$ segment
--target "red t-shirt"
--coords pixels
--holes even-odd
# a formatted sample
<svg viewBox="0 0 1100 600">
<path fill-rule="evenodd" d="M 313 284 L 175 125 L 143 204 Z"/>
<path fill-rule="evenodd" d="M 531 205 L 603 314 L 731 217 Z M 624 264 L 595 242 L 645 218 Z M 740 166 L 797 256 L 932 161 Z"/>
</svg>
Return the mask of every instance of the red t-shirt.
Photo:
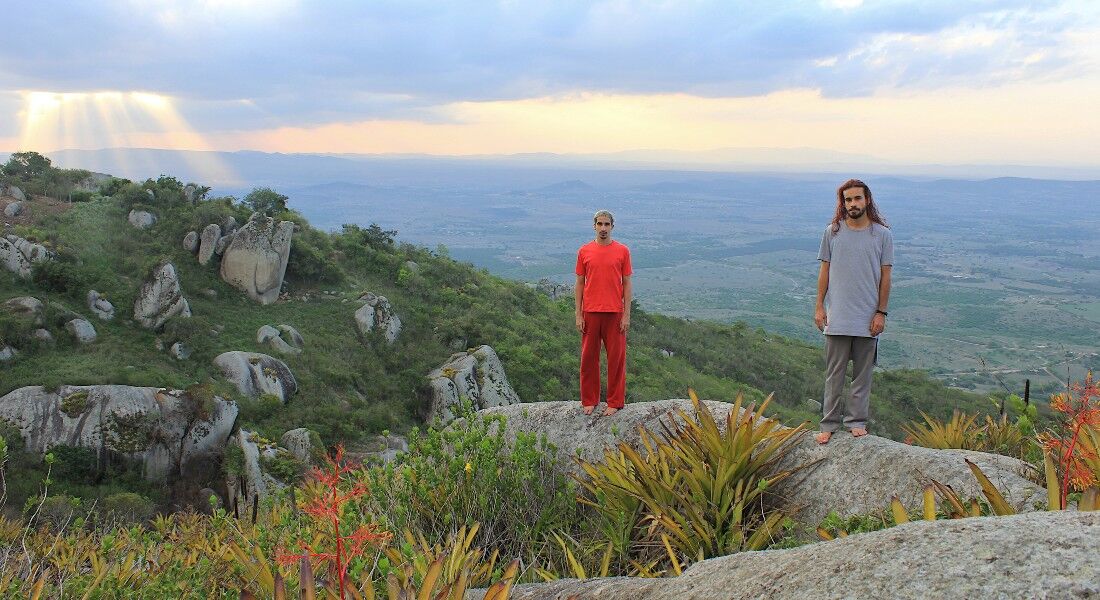
<svg viewBox="0 0 1100 600">
<path fill-rule="evenodd" d="M 613 240 L 609 245 L 601 245 L 594 241 L 587 243 L 579 249 L 576 266 L 576 274 L 585 277 L 582 299 L 582 312 L 623 312 L 623 278 L 632 274 L 629 250 L 625 245 Z"/>
</svg>

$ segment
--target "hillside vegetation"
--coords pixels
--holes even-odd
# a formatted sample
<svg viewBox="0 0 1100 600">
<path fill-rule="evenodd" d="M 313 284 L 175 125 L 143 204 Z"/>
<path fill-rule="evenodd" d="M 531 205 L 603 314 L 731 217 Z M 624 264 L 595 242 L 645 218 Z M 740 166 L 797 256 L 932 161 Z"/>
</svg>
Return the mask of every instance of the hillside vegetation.
<svg viewBox="0 0 1100 600">
<path fill-rule="evenodd" d="M 0 303 L 15 296 L 34 296 L 46 302 L 55 343 L 25 344 L 16 360 L 0 365 L 0 396 L 23 386 L 114 384 L 178 388 L 208 381 L 241 406 L 239 425 L 273 439 L 292 427 L 316 430 L 326 445 L 344 442 L 351 447 L 384 430 L 401 432 L 421 422 L 428 392 L 426 375 L 457 351 L 487 343 L 499 354 L 511 383 L 523 402 L 576 400 L 579 339 L 573 328 L 571 297 L 555 301 L 520 282 L 506 280 L 452 259 L 442 245 L 433 250 L 398 242 L 397 232 L 348 224 L 335 233 L 315 230 L 273 190 L 258 190 L 244 199 L 205 197 L 201 186 L 188 202 L 182 181 L 166 176 L 138 183 L 112 178 L 71 194 L 75 201 L 59 210 L 38 210 L 44 196 L 29 199 L 27 216 L 4 230 L 55 249 L 57 260 L 37 266 L 30 281 L 0 270 Z M 818 347 L 765 332 L 741 322 L 729 326 L 649 314 L 635 307 L 628 353 L 628 403 L 684 397 L 689 386 L 705 399 L 729 400 L 742 392 L 749 401 L 776 394 L 770 408 L 787 424 L 817 419 L 824 357 Z M 219 279 L 216 260 L 204 267 L 181 244 L 184 235 L 231 216 L 243 224 L 254 209 L 297 223 L 282 296 L 275 304 L 263 307 Z M 223 380 L 210 361 L 220 353 L 232 350 L 271 352 L 255 341 L 258 327 L 283 323 L 296 327 L 305 338 L 305 352 L 284 358 L 298 380 L 299 391 L 287 404 L 243 398 Z M 884 371 L 875 374 L 872 428 L 879 434 L 900 438 L 900 424 L 918 418 L 918 409 L 945 418 L 955 408 L 977 413 L 993 407 L 986 398 L 946 387 L 917 371 Z M 194 316 L 171 320 L 161 333 L 143 329 L 132 321 L 132 307 L 141 284 L 154 265 L 166 259 L 174 264 Z M 353 318 L 359 296 L 368 291 L 387 297 L 405 325 L 394 344 L 387 344 L 381 335 L 359 336 Z M 61 326 L 66 309 L 89 317 L 100 335 L 92 345 L 78 346 Z M 117 317 L 110 323 L 91 318 L 85 298 L 91 288 L 106 296 L 116 307 Z M 8 183 L 49 192 L 39 178 L 61 179 L 48 164 L 43 172 L 5 174 Z M 127 213 L 133 208 L 154 212 L 158 222 L 144 231 L 128 224 Z M 0 315 L 0 337 L 14 338 L 26 325 Z M 187 360 L 177 360 L 163 349 L 180 340 L 194 351 Z"/>
</svg>

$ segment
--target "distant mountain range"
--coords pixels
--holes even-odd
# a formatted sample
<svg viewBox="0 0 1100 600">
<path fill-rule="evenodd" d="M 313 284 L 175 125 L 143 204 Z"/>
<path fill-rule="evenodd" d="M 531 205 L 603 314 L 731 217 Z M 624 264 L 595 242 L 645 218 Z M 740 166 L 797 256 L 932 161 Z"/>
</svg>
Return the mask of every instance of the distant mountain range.
<svg viewBox="0 0 1100 600">
<path fill-rule="evenodd" d="M 1064 180 L 1100 179 L 1100 166 L 1076 165 L 1071 166 L 984 164 L 956 165 L 915 165 L 889 162 L 870 156 L 808 148 L 731 148 L 703 151 L 638 150 L 600 154 L 553 154 L 549 153 L 465 156 L 332 154 L 287 154 L 250 151 L 210 152 L 134 148 L 63 150 L 47 153 L 58 166 L 86 168 L 139 180 L 167 173 L 222 189 L 248 189 L 258 186 L 301 186 L 335 182 L 344 182 L 384 186 L 443 187 L 455 185 L 494 190 L 544 187 L 574 180 L 597 186 L 599 182 L 591 181 L 594 170 L 609 185 L 654 183 L 682 178 L 697 179 L 700 171 L 713 174 L 757 172 L 789 176 L 831 173 L 841 175 L 894 175 L 910 177 L 977 179 L 1012 177 Z"/>
</svg>

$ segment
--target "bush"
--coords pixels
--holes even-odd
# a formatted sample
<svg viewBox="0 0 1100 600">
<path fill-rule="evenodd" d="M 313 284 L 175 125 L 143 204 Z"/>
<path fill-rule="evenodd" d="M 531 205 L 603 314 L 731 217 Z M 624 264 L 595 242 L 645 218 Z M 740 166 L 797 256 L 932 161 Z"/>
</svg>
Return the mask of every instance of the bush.
<svg viewBox="0 0 1100 600">
<path fill-rule="evenodd" d="M 100 473 L 98 456 L 94 450 L 81 447 L 60 445 L 49 449 L 56 459 L 53 468 L 53 477 L 60 481 L 75 484 L 92 484 L 96 482 Z"/>
<path fill-rule="evenodd" d="M 580 514 L 572 486 L 556 467 L 556 451 L 544 438 L 520 434 L 510 448 L 506 446 L 503 416 L 484 416 L 471 412 L 444 430 L 431 428 L 422 435 L 414 429 L 409 439 L 409 452 L 388 465 L 369 468 L 362 475 L 371 489 L 363 513 L 375 515 L 383 525 L 395 531 L 408 530 L 423 534 L 428 539 L 443 539 L 461 527 L 481 523 L 481 545 L 499 550 L 503 556 L 533 556 L 550 531 L 572 526 Z"/>
<path fill-rule="evenodd" d="M 85 202 L 91 202 L 95 197 L 97 193 L 87 190 L 74 190 L 69 195 L 69 200 L 74 203 Z"/>
<path fill-rule="evenodd" d="M 137 524 L 143 524 L 149 521 L 155 513 L 155 507 L 153 501 L 139 494 L 131 492 L 121 492 L 106 497 L 100 502 L 99 514 L 100 524 L 110 527 L 125 526 Z"/>
<path fill-rule="evenodd" d="M 32 268 L 32 281 L 42 289 L 72 296 L 78 296 L 89 287 L 88 277 L 83 268 L 71 258 L 65 255 L 59 255 L 56 259 L 35 263 Z"/>
<path fill-rule="evenodd" d="M 28 518 L 33 518 L 32 525 L 45 525 L 54 531 L 59 532 L 78 524 L 82 524 L 87 514 L 86 509 L 81 499 L 67 495 L 49 496 L 40 502 L 33 502 L 33 496 L 25 507 L 24 512 Z"/>
<path fill-rule="evenodd" d="M 306 465 L 286 449 L 278 448 L 275 457 L 261 456 L 260 463 L 262 470 L 272 476 L 279 481 L 288 485 L 294 485 L 300 482 L 306 471 Z"/>
</svg>

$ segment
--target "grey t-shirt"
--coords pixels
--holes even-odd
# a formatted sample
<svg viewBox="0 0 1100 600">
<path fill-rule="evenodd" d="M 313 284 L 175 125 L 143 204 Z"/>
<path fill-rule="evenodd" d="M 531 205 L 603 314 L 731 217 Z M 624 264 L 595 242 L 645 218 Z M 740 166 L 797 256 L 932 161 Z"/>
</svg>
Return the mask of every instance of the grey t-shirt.
<svg viewBox="0 0 1100 600">
<path fill-rule="evenodd" d="M 870 337 L 870 323 L 878 306 L 879 287 L 882 266 L 893 265 L 893 243 L 891 230 L 876 223 L 865 229 L 853 230 L 848 228 L 845 221 L 841 221 L 839 230 L 834 235 L 831 224 L 826 227 L 822 240 L 818 259 L 829 263 L 829 281 L 825 300 L 827 319 L 825 334 L 864 337 Z"/>
</svg>

